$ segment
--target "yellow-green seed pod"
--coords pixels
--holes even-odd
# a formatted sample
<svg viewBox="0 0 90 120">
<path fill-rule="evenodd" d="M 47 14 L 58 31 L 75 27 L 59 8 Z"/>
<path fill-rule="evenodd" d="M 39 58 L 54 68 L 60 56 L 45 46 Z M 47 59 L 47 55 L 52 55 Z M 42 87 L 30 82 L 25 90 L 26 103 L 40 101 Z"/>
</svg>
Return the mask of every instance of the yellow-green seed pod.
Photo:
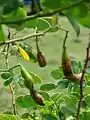
<svg viewBox="0 0 90 120">
<path fill-rule="evenodd" d="M 32 77 L 25 68 L 21 65 L 20 64 L 21 68 L 21 74 L 24 79 L 24 83 L 27 89 L 28 88 L 29 90 L 33 89 L 34 82 Z"/>
</svg>

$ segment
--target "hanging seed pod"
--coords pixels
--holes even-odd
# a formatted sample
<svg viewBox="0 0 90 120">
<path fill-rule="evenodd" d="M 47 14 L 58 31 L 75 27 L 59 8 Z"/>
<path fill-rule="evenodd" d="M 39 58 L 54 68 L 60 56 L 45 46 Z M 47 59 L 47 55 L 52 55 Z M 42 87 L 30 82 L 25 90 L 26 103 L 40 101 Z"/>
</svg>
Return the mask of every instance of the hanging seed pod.
<svg viewBox="0 0 90 120">
<path fill-rule="evenodd" d="M 63 47 L 62 60 L 62 68 L 65 78 L 74 82 L 79 82 L 81 80 L 82 74 L 83 73 L 75 74 L 72 72 L 72 67 L 71 62 L 68 56 L 68 54 L 66 48 L 67 47 Z"/>
<path fill-rule="evenodd" d="M 32 77 L 25 68 L 21 65 L 20 64 L 21 68 L 21 74 L 24 79 L 24 83 L 27 89 L 28 88 L 29 90 L 33 89 L 34 82 Z"/>
<path fill-rule="evenodd" d="M 34 101 L 38 104 L 42 106 L 46 105 L 43 103 L 43 99 L 41 95 L 35 90 L 34 91 L 34 87 L 31 91 L 30 89 L 30 93 Z"/>
<path fill-rule="evenodd" d="M 46 65 L 46 61 L 44 53 L 41 52 L 39 47 L 37 38 L 36 37 L 36 41 L 37 53 L 37 57 L 38 63 L 40 67 L 45 67 Z"/>
</svg>

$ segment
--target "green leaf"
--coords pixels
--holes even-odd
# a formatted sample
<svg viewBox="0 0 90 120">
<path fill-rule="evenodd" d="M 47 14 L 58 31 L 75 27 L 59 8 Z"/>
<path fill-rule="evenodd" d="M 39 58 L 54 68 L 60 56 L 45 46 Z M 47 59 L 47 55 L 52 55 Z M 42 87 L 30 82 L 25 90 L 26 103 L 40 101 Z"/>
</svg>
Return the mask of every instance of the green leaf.
<svg viewBox="0 0 90 120">
<path fill-rule="evenodd" d="M 41 78 L 36 74 L 32 72 L 29 72 L 33 79 L 35 84 L 41 83 Z"/>
<path fill-rule="evenodd" d="M 41 7 L 44 9 L 48 8 L 49 9 L 56 9 L 60 8 L 61 1 L 59 0 L 41 0 Z"/>
<path fill-rule="evenodd" d="M 19 7 L 17 9 L 12 12 L 8 14 L 3 15 L 2 20 L 3 21 L 10 21 L 21 20 L 25 19 L 27 15 L 25 10 L 23 8 Z M 13 24 L 8 24 L 9 27 L 16 28 L 19 30 L 23 28 L 24 27 L 24 23 L 20 22 L 21 23 Z"/>
<path fill-rule="evenodd" d="M 72 69 L 74 73 L 79 73 L 80 71 L 78 64 L 78 62 L 74 60 L 71 61 L 72 67 Z"/>
<path fill-rule="evenodd" d="M 58 67 L 60 68 L 58 70 L 54 70 L 51 72 L 51 76 L 56 80 L 61 79 L 64 75 L 63 74 L 62 67 Z"/>
<path fill-rule="evenodd" d="M 78 37 L 80 33 L 80 28 L 78 24 L 71 16 L 67 16 L 68 19 L 75 31 L 77 35 Z"/>
<path fill-rule="evenodd" d="M 61 89 L 63 89 L 67 88 L 70 82 L 69 80 L 64 79 L 60 80 L 57 84 L 57 87 Z"/>
<path fill-rule="evenodd" d="M 61 93 L 58 92 L 54 93 L 51 97 L 51 99 L 55 102 L 56 102 L 64 95 Z"/>
<path fill-rule="evenodd" d="M 90 10 L 86 16 L 82 18 L 78 18 L 76 19 L 77 21 L 78 22 L 82 25 L 86 27 L 90 28 L 90 20 L 89 22 L 90 18 Z"/>
<path fill-rule="evenodd" d="M 12 73 L 10 72 L 5 72 L 1 74 L 1 76 L 3 79 L 7 79 L 11 77 L 12 77 Z"/>
<path fill-rule="evenodd" d="M 27 28 L 35 28 L 37 25 L 38 19 L 34 19 L 32 20 L 26 21 L 25 26 Z"/>
<path fill-rule="evenodd" d="M 30 115 L 29 113 L 25 113 L 21 115 L 21 118 L 23 119 L 27 119 L 31 116 Z"/>
<path fill-rule="evenodd" d="M 90 120 L 90 110 L 86 110 L 84 113 L 84 120 Z"/>
<path fill-rule="evenodd" d="M 50 96 L 47 92 L 43 91 L 38 92 L 40 93 L 40 95 L 45 99 L 43 100 L 48 100 L 49 101 L 50 100 Z"/>
<path fill-rule="evenodd" d="M 6 86 L 10 85 L 11 81 L 12 83 L 13 78 L 11 77 L 9 77 L 6 81 L 5 79 L 4 86 Z"/>
<path fill-rule="evenodd" d="M 50 113 L 44 114 L 42 113 L 41 115 L 43 120 L 57 120 L 57 116 L 52 113 L 48 114 Z"/>
<path fill-rule="evenodd" d="M 56 85 L 52 83 L 48 84 L 42 84 L 40 87 L 40 89 L 45 91 L 49 91 L 56 88 Z"/>
<path fill-rule="evenodd" d="M 90 94 L 89 94 L 84 97 L 85 101 L 90 108 Z"/>
<path fill-rule="evenodd" d="M 17 120 L 16 116 L 14 115 L 4 114 L 0 114 L 0 120 Z"/>
<path fill-rule="evenodd" d="M 6 39 L 6 37 L 3 30 L 2 26 L 0 24 L 0 41 L 5 41 Z"/>
<path fill-rule="evenodd" d="M 50 27 L 51 26 L 49 22 L 46 20 L 42 18 L 38 18 L 38 21 L 37 26 L 38 30 L 44 30 Z"/>
<path fill-rule="evenodd" d="M 30 95 L 25 95 L 27 96 L 21 96 L 17 97 L 16 102 L 16 104 L 20 106 L 22 108 L 28 108 L 37 106 L 37 105 L 34 101 Z"/>
<path fill-rule="evenodd" d="M 90 92 L 90 86 L 88 86 L 84 88 L 84 94 L 89 94 Z"/>
</svg>

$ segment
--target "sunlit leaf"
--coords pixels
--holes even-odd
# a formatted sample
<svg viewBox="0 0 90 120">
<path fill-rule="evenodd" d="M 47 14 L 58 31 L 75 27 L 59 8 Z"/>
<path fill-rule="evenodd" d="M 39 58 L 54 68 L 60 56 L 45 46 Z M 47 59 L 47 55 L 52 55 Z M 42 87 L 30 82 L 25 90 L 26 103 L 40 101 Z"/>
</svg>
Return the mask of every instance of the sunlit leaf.
<svg viewBox="0 0 90 120">
<path fill-rule="evenodd" d="M 84 97 L 85 101 L 90 108 L 90 94 L 89 94 Z"/>
<path fill-rule="evenodd" d="M 30 59 L 28 55 L 24 50 L 25 49 L 22 49 L 18 44 L 19 51 L 20 53 L 26 61 L 29 61 Z"/>
</svg>

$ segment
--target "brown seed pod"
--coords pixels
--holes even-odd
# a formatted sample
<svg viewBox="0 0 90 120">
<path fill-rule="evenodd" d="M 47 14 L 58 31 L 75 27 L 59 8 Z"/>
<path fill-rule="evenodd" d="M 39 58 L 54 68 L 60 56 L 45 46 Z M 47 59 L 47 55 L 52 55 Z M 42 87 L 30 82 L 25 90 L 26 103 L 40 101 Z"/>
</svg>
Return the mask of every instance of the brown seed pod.
<svg viewBox="0 0 90 120">
<path fill-rule="evenodd" d="M 34 87 L 31 91 L 30 89 L 30 93 L 34 101 L 38 104 L 42 106 L 46 105 L 43 103 L 43 99 L 41 95 L 35 90 L 34 91 Z"/>
<path fill-rule="evenodd" d="M 63 47 L 62 60 L 62 68 L 65 78 L 74 82 L 80 82 L 82 76 L 82 72 L 78 74 L 74 74 L 72 70 L 72 67 L 71 62 L 68 56 L 68 54 L 66 50 L 66 47 Z"/>
<path fill-rule="evenodd" d="M 46 61 L 44 53 L 41 52 L 38 44 L 38 40 L 36 38 L 36 42 L 37 52 L 37 57 L 38 63 L 40 67 L 45 67 L 46 65 Z"/>
<path fill-rule="evenodd" d="M 39 51 L 37 54 L 37 58 L 39 66 L 42 67 L 46 66 L 46 60 L 44 55 L 45 54 Z"/>
</svg>

